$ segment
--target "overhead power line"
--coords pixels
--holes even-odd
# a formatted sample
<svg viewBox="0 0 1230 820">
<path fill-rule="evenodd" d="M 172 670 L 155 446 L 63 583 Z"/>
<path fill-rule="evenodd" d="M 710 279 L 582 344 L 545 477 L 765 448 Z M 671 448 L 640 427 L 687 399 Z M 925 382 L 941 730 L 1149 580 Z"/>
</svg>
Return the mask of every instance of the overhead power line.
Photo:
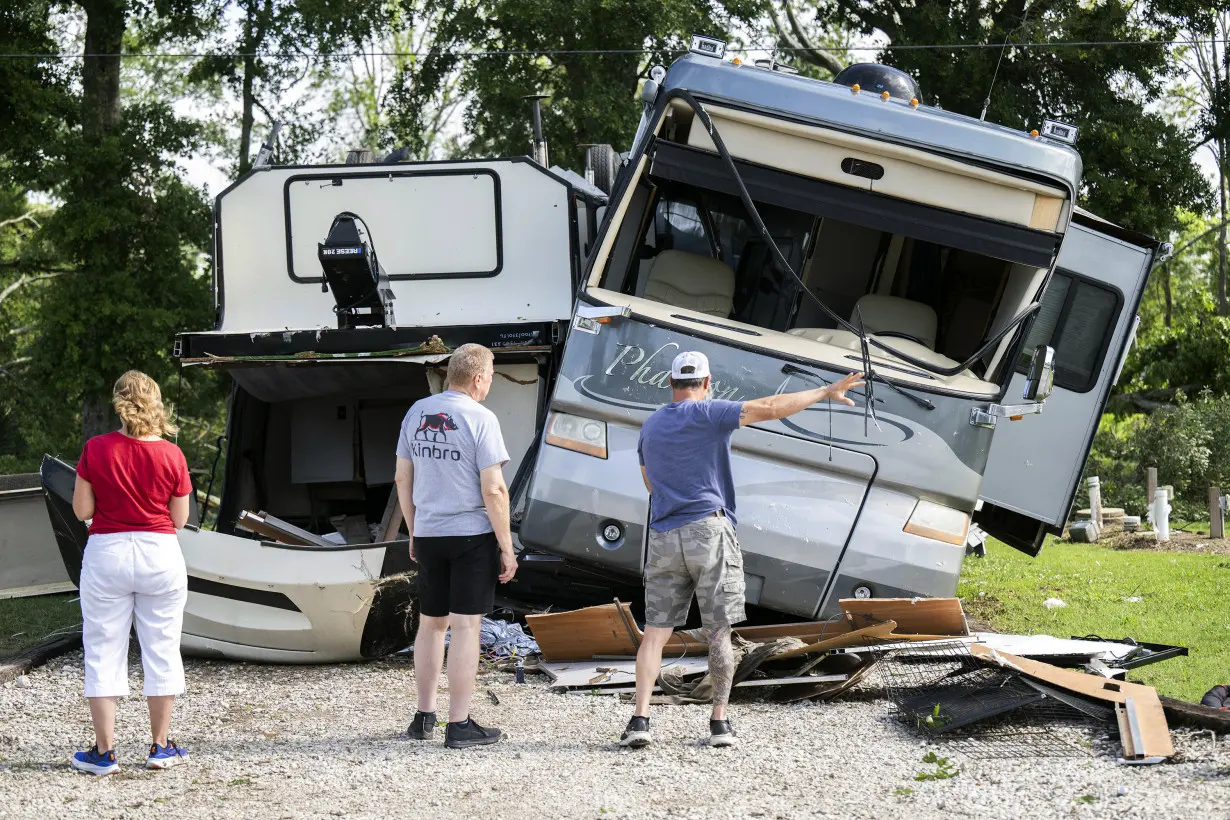
<svg viewBox="0 0 1230 820">
<path fill-rule="evenodd" d="M 0 53 L 0 59 L 56 59 L 67 60 L 93 58 L 154 59 L 192 59 L 209 57 L 286 59 L 291 58 L 323 58 L 402 57 L 426 58 L 436 56 L 449 56 L 465 59 L 519 56 L 582 56 L 667 54 L 678 55 L 688 53 L 687 48 L 669 48 L 655 49 L 640 48 L 636 49 L 546 49 L 530 50 L 514 49 L 471 51 L 441 50 L 409 51 L 272 52 L 215 52 L 37 53 Z M 1190 40 L 1131 40 L 1015 42 L 1003 44 L 988 43 L 910 44 L 859 44 L 844 46 L 825 46 L 830 51 L 864 51 L 975 50 L 1017 48 L 1045 49 L 1050 48 L 1103 48 L 1136 46 L 1229 45 L 1230 39 L 1194 39 Z M 805 48 L 775 47 L 776 52 L 807 51 Z M 752 47 L 747 50 L 774 50 L 774 47 Z"/>
</svg>

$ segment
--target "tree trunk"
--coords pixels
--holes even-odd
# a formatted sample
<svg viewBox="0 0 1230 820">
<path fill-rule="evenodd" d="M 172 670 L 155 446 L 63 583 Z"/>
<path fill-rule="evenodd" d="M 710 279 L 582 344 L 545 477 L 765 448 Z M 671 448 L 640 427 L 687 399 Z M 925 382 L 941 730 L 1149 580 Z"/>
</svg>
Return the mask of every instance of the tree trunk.
<svg viewBox="0 0 1230 820">
<path fill-rule="evenodd" d="M 121 123 L 120 88 L 121 53 L 126 25 L 126 0 L 84 0 L 81 4 L 86 16 L 84 48 L 86 54 L 97 55 L 84 58 L 82 68 L 82 119 L 83 131 L 89 141 L 96 142 L 116 132 Z"/>
<path fill-rule="evenodd" d="M 86 55 L 82 65 L 82 95 L 81 112 L 83 137 L 87 148 L 100 151 L 103 144 L 116 137 L 121 127 L 120 71 L 127 12 L 126 0 L 82 0 L 81 6 L 86 16 L 84 48 Z M 109 397 L 104 390 L 87 388 L 82 395 L 82 427 L 83 441 L 108 429 L 110 421 L 108 408 Z M 104 252 L 96 258 L 82 260 L 82 275 L 91 277 L 106 275 L 110 255 Z M 114 185 L 122 185 L 122 179 L 98 180 L 96 191 L 108 191 Z M 109 237 L 103 240 L 107 244 L 123 242 L 123 237 Z"/>
<path fill-rule="evenodd" d="M 1170 267 L 1166 263 L 1163 270 L 1162 284 L 1165 298 L 1164 321 L 1165 327 L 1169 328 L 1172 324 L 1173 301 L 1172 297 Z"/>
<path fill-rule="evenodd" d="M 255 59 L 249 56 L 244 58 L 244 69 L 242 89 L 242 112 L 238 170 L 241 175 L 251 167 L 251 136 L 254 118 L 254 99 L 253 88 L 255 68 Z"/>
<path fill-rule="evenodd" d="M 273 19 L 273 7 L 269 0 L 250 0 L 242 5 L 246 13 L 242 43 L 243 61 L 243 72 L 241 94 L 241 129 L 238 162 L 238 170 L 241 175 L 250 169 L 252 160 L 251 146 L 254 123 L 255 93 L 255 82 L 261 71 L 259 52 L 264 47 L 264 39 Z"/>
<path fill-rule="evenodd" d="M 113 415 L 106 397 L 102 395 L 92 394 L 87 394 L 83 401 L 82 418 L 82 443 L 94 436 L 108 432 L 116 428 L 116 423 L 113 419 Z"/>
<path fill-rule="evenodd" d="M 259 5 L 256 1 L 246 4 L 246 14 L 241 48 L 244 53 L 241 98 L 241 129 L 238 153 L 238 170 L 241 175 L 250 169 L 251 161 L 251 138 L 254 116 L 254 85 L 256 69 L 256 61 L 255 52 L 259 45 L 256 33 L 258 26 L 256 18 L 259 13 Z"/>
<path fill-rule="evenodd" d="M 1230 161 L 1226 154 L 1226 139 L 1219 139 L 1219 160 L 1218 179 L 1221 226 L 1219 232 L 1218 257 L 1218 297 L 1219 313 L 1224 316 L 1230 313 L 1227 303 L 1227 272 L 1226 268 L 1227 242 L 1227 187 L 1226 168 Z"/>
</svg>

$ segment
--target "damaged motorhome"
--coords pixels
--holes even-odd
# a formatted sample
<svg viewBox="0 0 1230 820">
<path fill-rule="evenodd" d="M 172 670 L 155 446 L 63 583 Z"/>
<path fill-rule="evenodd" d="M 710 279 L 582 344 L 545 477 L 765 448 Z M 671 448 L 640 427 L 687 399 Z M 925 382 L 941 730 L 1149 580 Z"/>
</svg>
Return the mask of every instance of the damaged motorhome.
<svg viewBox="0 0 1230 820">
<path fill-rule="evenodd" d="M 463 343 L 478 342 L 494 350 L 496 375 L 486 405 L 499 417 L 511 459 L 504 471 L 513 488 L 541 422 L 564 328 L 571 317 L 583 248 L 592 237 L 605 194 L 580 177 L 518 159 L 440 163 L 373 162 L 330 166 L 258 166 L 218 195 L 214 204 L 216 329 L 178 336 L 175 352 L 183 367 L 222 369 L 233 380 L 216 532 L 190 527 L 180 534 L 190 579 L 182 642 L 186 652 L 274 662 L 319 662 L 376 657 L 405 647 L 414 631 L 411 567 L 393 487 L 396 442 L 402 420 L 415 400 L 442 390 L 448 354 Z M 71 472 L 50 458 L 44 465 L 44 482 L 70 575 L 77 578 L 86 532 L 71 520 Z M 425 424 L 421 437 L 428 444 L 442 433 Z"/>
<path fill-rule="evenodd" d="M 723 60 L 701 47 L 647 84 L 641 129 L 590 256 L 522 514 L 519 536 L 526 545 L 633 576 L 643 573 L 648 502 L 635 455 L 641 422 L 669 398 L 669 363 L 677 351 L 695 348 L 709 356 L 715 397 L 739 400 L 812 387 L 863 370 L 869 381 L 858 408 L 816 406 L 794 417 L 736 430 L 732 447 L 748 603 L 806 618 L 832 616 L 840 598 L 947 596 L 955 591 L 971 524 L 1035 554 L 1046 532 L 1062 528 L 1101 412 L 1129 343 L 1134 314 L 1157 246 L 1075 208 L 1082 168 L 1069 127 L 1050 123 L 1048 139 L 920 105 L 909 79 L 886 67 L 859 67 L 868 89 Z"/>
<path fill-rule="evenodd" d="M 512 459 L 506 467 L 522 563 L 509 600 L 563 607 L 638 599 L 649 505 L 635 454 L 640 424 L 670 397 L 669 362 L 680 349 L 701 350 L 712 364 L 716 397 L 746 399 L 828 383 L 856 370 L 869 374 L 857 408 L 817 406 L 794 417 L 739 429 L 731 440 L 749 605 L 798 618 L 828 618 L 843 598 L 949 596 L 955 591 L 972 523 L 1033 554 L 1047 532 L 1062 528 L 1102 409 L 1124 358 L 1156 244 L 1077 209 L 1082 164 L 1059 123 L 1043 135 L 1022 133 L 920 105 L 913 81 L 884 67 L 860 67 L 858 81 L 828 83 L 728 61 L 701 47 L 646 83 L 641 128 L 618 176 L 609 146 L 593 152 L 604 188 L 545 165 L 545 143 L 522 159 L 297 167 L 260 165 L 220 194 L 214 204 L 216 329 L 179 335 L 175 350 L 184 367 L 224 369 L 233 379 L 216 532 L 189 528 L 181 536 L 190 576 L 184 650 L 265 661 L 312 662 L 369 658 L 408 644 L 413 618 L 409 562 L 392 485 L 398 425 L 414 400 L 441 390 L 448 354 L 466 341 L 493 349 L 497 373 L 487 404 L 499 417 Z M 48 460 L 43 481 L 70 576 L 77 578 L 84 536 L 63 499 L 66 465 Z M 424 444 L 440 432 L 423 419 Z"/>
</svg>

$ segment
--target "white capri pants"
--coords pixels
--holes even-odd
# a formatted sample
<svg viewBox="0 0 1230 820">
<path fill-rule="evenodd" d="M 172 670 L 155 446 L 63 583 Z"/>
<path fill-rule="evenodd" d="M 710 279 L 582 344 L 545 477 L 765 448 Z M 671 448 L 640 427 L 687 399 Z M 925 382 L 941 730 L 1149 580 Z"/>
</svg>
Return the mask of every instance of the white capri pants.
<svg viewBox="0 0 1230 820">
<path fill-rule="evenodd" d="M 80 587 L 85 657 L 85 697 L 127 697 L 129 636 L 134 620 L 142 654 L 144 677 L 143 694 L 149 696 L 181 695 L 186 689 L 180 646 L 183 616 L 187 593 L 186 565 L 177 538 L 173 534 L 130 532 L 89 536 L 84 554 Z"/>
</svg>

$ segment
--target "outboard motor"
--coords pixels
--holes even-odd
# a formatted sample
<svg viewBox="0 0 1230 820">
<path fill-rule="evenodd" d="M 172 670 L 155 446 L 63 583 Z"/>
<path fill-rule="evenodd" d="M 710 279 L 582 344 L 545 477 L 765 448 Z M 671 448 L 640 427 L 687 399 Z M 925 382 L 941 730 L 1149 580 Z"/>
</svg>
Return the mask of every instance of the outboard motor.
<svg viewBox="0 0 1230 820">
<path fill-rule="evenodd" d="M 325 279 L 324 290 L 331 290 L 335 301 L 334 311 L 338 318 L 338 329 L 350 329 L 361 326 L 391 326 L 395 323 L 392 302 L 394 297 L 388 276 L 379 264 L 366 224 L 356 213 L 342 212 L 335 217 L 324 243 L 318 244 L 318 256 Z M 359 223 L 363 223 L 366 239 L 360 234 Z"/>
<path fill-rule="evenodd" d="M 871 63 L 861 63 L 848 66 L 836 75 L 833 82 L 851 87 L 857 84 L 862 90 L 878 94 L 887 91 L 891 97 L 908 102 L 914 99 L 921 100 L 921 91 L 916 81 L 908 74 L 898 69 L 886 65 Z"/>
</svg>

